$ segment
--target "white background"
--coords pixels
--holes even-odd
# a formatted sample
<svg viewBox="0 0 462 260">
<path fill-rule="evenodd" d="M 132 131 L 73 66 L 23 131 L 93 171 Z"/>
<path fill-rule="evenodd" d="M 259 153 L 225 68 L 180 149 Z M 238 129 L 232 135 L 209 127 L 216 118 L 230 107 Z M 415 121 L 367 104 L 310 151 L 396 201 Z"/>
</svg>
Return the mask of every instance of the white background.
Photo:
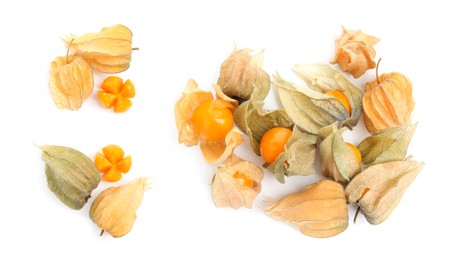
<svg viewBox="0 0 462 260">
<path fill-rule="evenodd" d="M 460 78 L 461 65 L 460 14 L 457 7 L 444 1 L 311 1 L 111 1 L 3 1 L 0 5 L 0 73 L 1 77 L 0 126 L 1 199 L 0 218 L 0 259 L 22 259 L 35 257 L 53 259 L 317 259 L 373 259 L 418 258 L 460 259 L 461 205 L 460 187 L 461 177 L 459 149 L 461 142 L 459 133 L 462 89 Z M 318 239 L 305 236 L 292 226 L 269 218 L 261 211 L 264 197 L 278 198 L 296 191 L 320 178 L 319 174 L 307 177 L 292 177 L 283 185 L 276 182 L 271 173 L 265 172 L 262 191 L 252 209 L 216 209 L 212 201 L 209 183 L 217 165 L 208 165 L 202 158 L 198 147 L 191 148 L 178 144 L 173 109 L 189 78 L 194 78 L 202 89 L 209 90 L 218 78 L 220 66 L 236 45 L 257 50 L 265 49 L 264 69 L 270 74 L 278 72 L 285 78 L 300 83 L 289 69 L 296 63 L 327 63 L 334 53 L 334 41 L 341 33 L 341 25 L 351 29 L 360 29 L 381 39 L 376 46 L 377 56 L 382 58 L 380 72 L 401 71 L 413 81 L 416 106 L 412 121 L 420 123 L 407 153 L 427 165 L 406 192 L 400 204 L 388 220 L 377 226 L 369 225 L 361 215 L 356 224 L 352 223 L 354 208 L 350 207 L 350 226 L 346 231 L 332 238 Z M 133 168 L 116 186 L 142 176 L 152 176 L 152 189 L 146 193 L 132 231 L 124 237 L 115 240 L 108 234 L 99 237 L 100 229 L 88 218 L 88 210 L 96 194 L 113 184 L 102 182 L 87 205 L 79 212 L 66 207 L 48 190 L 40 151 L 34 144 L 53 144 L 73 147 L 92 157 L 105 145 L 112 143 L 122 146 L 133 158 Z M 105 75 L 97 74 L 95 80 L 95 92 L 78 112 L 58 110 L 51 99 L 48 89 L 48 65 L 56 56 L 65 55 L 66 49 L 60 38 L 70 33 L 79 34 L 98 31 L 103 27 L 118 23 L 126 25 L 133 31 L 133 45 L 141 49 L 133 53 L 131 68 L 119 76 L 133 81 L 137 89 L 133 107 L 125 114 L 115 114 L 100 105 L 95 94 Z M 262 159 L 253 155 L 247 142 L 236 150 L 236 154 L 261 165 Z M 345 139 L 357 144 L 366 135 L 362 122 L 354 131 L 345 135 Z M 361 79 L 352 81 L 362 88 L 364 82 L 374 79 L 374 71 L 368 71 Z M 272 91 L 268 98 L 268 107 L 276 107 L 275 95 Z"/>
</svg>

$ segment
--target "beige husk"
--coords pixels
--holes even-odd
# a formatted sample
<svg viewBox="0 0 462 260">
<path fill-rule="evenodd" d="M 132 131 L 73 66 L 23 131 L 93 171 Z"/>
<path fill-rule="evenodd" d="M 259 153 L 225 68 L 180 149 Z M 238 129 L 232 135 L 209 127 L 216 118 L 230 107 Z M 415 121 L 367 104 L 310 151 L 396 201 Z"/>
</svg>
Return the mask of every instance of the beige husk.
<svg viewBox="0 0 462 260">
<path fill-rule="evenodd" d="M 83 57 L 90 65 L 94 69 L 104 73 L 118 73 L 124 71 L 129 68 L 131 59 L 132 49 L 132 32 L 125 26 L 118 24 L 113 26 L 104 28 L 99 33 L 89 33 L 78 37 L 74 35 L 65 38 L 64 41 L 69 48 L 74 51 L 76 55 Z"/>
<path fill-rule="evenodd" d="M 269 205 L 265 210 L 266 214 L 275 219 L 287 222 L 299 228 L 302 233 L 309 236 L 322 238 L 327 237 L 334 236 L 344 231 L 348 226 L 348 210 L 343 187 L 339 183 L 329 180 L 322 180 L 305 187 L 303 191 L 294 193 L 286 196 L 278 201 L 269 201 Z"/>
<path fill-rule="evenodd" d="M 411 114 L 414 108 L 414 101 L 412 93 L 412 84 L 406 76 L 397 72 L 390 73 L 385 73 L 375 80 L 365 84 L 365 92 L 363 98 L 364 116 L 364 120 L 367 130 L 372 133 L 387 128 L 411 124 Z"/>
<path fill-rule="evenodd" d="M 372 46 L 379 42 L 379 38 L 365 34 L 361 31 L 348 30 L 342 27 L 342 35 L 336 40 L 335 55 L 330 62 L 333 64 L 338 63 L 342 71 L 350 73 L 356 78 L 357 78 L 364 74 L 368 69 L 375 68 L 376 64 L 374 60 L 376 53 Z"/>
<path fill-rule="evenodd" d="M 253 56 L 249 54 L 253 51 L 249 49 L 237 49 L 236 46 L 234 50 L 231 54 L 223 63 L 220 70 L 220 76 L 217 83 L 223 92 L 223 93 L 232 98 L 242 102 L 248 100 L 252 97 L 255 100 L 263 100 L 269 92 L 270 86 L 270 77 L 266 72 L 262 70 L 263 60 L 263 51 L 257 53 Z"/>
<path fill-rule="evenodd" d="M 235 155 L 233 153 L 223 164 L 218 167 L 218 171 L 214 176 L 212 182 L 212 195 L 214 203 L 218 207 L 231 207 L 236 209 L 244 206 L 251 209 L 254 200 L 261 190 L 261 182 L 263 178 L 263 172 L 261 168 L 250 162 L 243 160 Z M 246 186 L 243 178 L 235 177 L 236 172 L 237 173 L 244 175 L 246 179 L 251 181 L 252 185 L 250 186 Z"/>
<path fill-rule="evenodd" d="M 95 199 L 90 208 L 90 218 L 100 227 L 105 231 L 109 233 L 116 238 L 120 237 L 130 232 L 137 217 L 136 212 L 142 201 L 145 192 L 149 187 L 149 182 L 147 177 L 141 177 L 125 185 L 109 188 L 100 193 Z"/>
<path fill-rule="evenodd" d="M 53 100 L 57 107 L 66 109 L 75 110 L 79 109 L 84 101 L 93 93 L 94 81 L 93 74 L 89 65 L 83 58 L 72 55 L 58 57 L 51 62 L 49 72 L 50 72 L 49 89 Z"/>
<path fill-rule="evenodd" d="M 399 203 L 403 195 L 407 188 L 412 182 L 424 166 L 424 163 L 407 159 L 403 161 L 396 161 L 373 165 L 360 173 L 346 186 L 345 193 L 349 204 L 357 204 L 369 223 L 374 225 L 379 224 L 386 220 L 394 210 Z"/>
<path fill-rule="evenodd" d="M 345 128 L 338 130 L 337 122 L 320 130 L 318 137 L 320 141 L 319 148 L 321 171 L 324 176 L 329 177 L 336 181 L 343 183 L 346 183 L 351 180 L 354 176 L 360 172 L 360 165 L 354 153 L 343 140 L 342 133 L 347 129 Z"/>
</svg>

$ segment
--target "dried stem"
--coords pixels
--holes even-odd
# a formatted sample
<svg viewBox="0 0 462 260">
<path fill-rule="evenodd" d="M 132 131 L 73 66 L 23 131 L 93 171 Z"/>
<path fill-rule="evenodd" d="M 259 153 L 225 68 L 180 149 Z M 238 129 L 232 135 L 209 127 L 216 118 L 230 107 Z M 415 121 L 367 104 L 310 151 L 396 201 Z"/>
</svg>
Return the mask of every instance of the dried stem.
<svg viewBox="0 0 462 260">
<path fill-rule="evenodd" d="M 356 220 L 358 215 L 360 211 L 360 208 L 359 205 L 355 213 L 354 220 L 353 219 L 354 224 L 356 224 Z"/>
<path fill-rule="evenodd" d="M 139 50 L 139 47 L 135 47 L 133 48 L 131 49 L 133 50 Z"/>
<path fill-rule="evenodd" d="M 75 38 L 73 38 L 70 42 L 67 49 L 66 58 L 66 63 L 69 64 L 68 58 L 69 54 L 70 47 Z"/>
<path fill-rule="evenodd" d="M 380 58 L 377 63 L 376 68 L 376 79 L 378 84 L 380 84 L 378 71 L 379 63 L 380 65 L 381 58 Z"/>
<path fill-rule="evenodd" d="M 103 228 L 100 233 L 100 235 L 101 237 L 104 233 L 105 232 Z"/>
</svg>

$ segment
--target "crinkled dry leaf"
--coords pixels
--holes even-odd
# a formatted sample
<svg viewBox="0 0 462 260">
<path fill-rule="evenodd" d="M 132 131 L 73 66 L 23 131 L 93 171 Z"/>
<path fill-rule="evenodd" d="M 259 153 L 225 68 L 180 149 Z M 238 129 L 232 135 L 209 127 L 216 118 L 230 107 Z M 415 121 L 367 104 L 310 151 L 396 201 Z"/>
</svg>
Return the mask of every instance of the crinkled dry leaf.
<svg viewBox="0 0 462 260">
<path fill-rule="evenodd" d="M 363 107 L 362 101 L 363 97 L 362 91 L 354 85 L 339 73 L 327 64 L 296 64 L 293 70 L 301 79 L 305 81 L 308 86 L 317 91 L 323 93 L 332 90 L 337 90 L 343 93 L 347 98 L 351 107 L 351 116 L 344 120 L 343 122 L 339 121 L 341 127 L 346 126 L 349 128 L 356 126 L 360 118 Z M 335 106 L 338 107 L 338 102 L 335 102 Z M 336 99 L 329 96 L 330 99 L 336 100 Z"/>
<path fill-rule="evenodd" d="M 232 154 L 223 164 L 219 166 L 218 171 L 214 176 L 212 182 L 212 194 L 214 203 L 218 207 L 231 207 L 236 209 L 244 206 L 251 209 L 254 200 L 261 190 L 261 182 L 263 178 L 263 172 L 261 168 L 250 162 L 244 160 Z"/>
<path fill-rule="evenodd" d="M 224 94 L 234 99 L 241 101 L 249 100 L 251 95 L 254 100 L 263 100 L 268 94 L 270 87 L 270 79 L 268 74 L 262 70 L 263 60 L 263 51 L 257 53 L 253 56 L 249 54 L 253 51 L 249 49 L 237 49 L 236 47 L 229 57 L 221 64 L 220 76 L 217 83 L 221 88 Z"/>
<path fill-rule="evenodd" d="M 351 148 L 343 141 L 342 133 L 347 129 L 343 128 L 338 131 L 337 122 L 320 130 L 318 137 L 320 138 L 319 150 L 321 166 L 321 170 L 324 176 L 332 178 L 334 180 L 342 183 L 346 183 L 351 180 L 354 176 L 360 172 L 360 164 Z"/>
<path fill-rule="evenodd" d="M 413 135 L 417 125 L 406 126 L 401 126 L 379 130 L 363 140 L 358 146 L 362 156 L 364 165 L 372 165 L 386 162 L 403 160 L 405 158 L 408 146 Z"/>
<path fill-rule="evenodd" d="M 49 189 L 66 205 L 73 209 L 81 209 L 90 197 L 91 193 L 98 185 L 100 181 L 100 175 L 91 159 L 82 153 L 72 148 L 52 145 L 40 146 L 42 153 L 42 158 L 46 164 L 46 176 Z"/>
<path fill-rule="evenodd" d="M 297 126 L 294 126 L 292 133 L 285 147 L 285 151 L 281 153 L 271 165 L 265 164 L 264 166 L 270 171 L 274 173 L 277 180 L 281 183 L 285 183 L 284 176 L 305 176 L 315 172 L 314 165 L 316 150 L 316 145 L 317 139 L 315 135 L 300 131 Z"/>
<path fill-rule="evenodd" d="M 411 124 L 411 114 L 414 108 L 414 101 L 412 93 L 412 84 L 406 76 L 397 72 L 390 73 L 384 73 L 376 80 L 366 83 L 365 88 L 365 93 L 363 98 L 364 114 L 364 120 L 367 130 L 372 133 L 382 129 L 403 125 L 407 125 Z"/>
<path fill-rule="evenodd" d="M 73 110 L 79 109 L 84 101 L 92 94 L 94 83 L 93 74 L 89 65 L 83 58 L 71 55 L 64 57 L 57 57 L 50 65 L 50 76 L 49 85 L 50 93 L 54 102 L 58 108 L 63 108 Z"/>
<path fill-rule="evenodd" d="M 365 34 L 361 31 L 348 30 L 342 27 L 342 36 L 336 40 L 336 51 L 335 55 L 331 61 L 332 64 L 338 63 L 342 71 L 350 73 L 356 78 L 357 78 L 364 74 L 367 69 L 375 68 L 376 64 L 374 60 L 376 53 L 372 46 L 379 42 L 379 38 Z"/>
<path fill-rule="evenodd" d="M 195 132 L 193 128 L 191 120 L 193 112 L 198 105 L 203 102 L 209 100 L 213 99 L 212 93 L 200 90 L 194 80 L 190 79 L 182 95 L 175 105 L 175 115 L 176 125 L 178 132 L 178 142 L 183 143 L 187 146 L 197 145 L 199 141 L 199 136 Z"/>
<path fill-rule="evenodd" d="M 327 237 L 334 236 L 344 231 L 348 226 L 348 211 L 343 187 L 339 183 L 329 180 L 322 180 L 305 187 L 303 191 L 288 195 L 280 200 L 271 203 L 265 210 L 266 214 L 275 219 L 287 222 L 299 228 L 302 233 L 309 236 L 322 238 Z"/>
<path fill-rule="evenodd" d="M 64 39 L 66 45 L 78 55 L 84 58 L 90 65 L 94 69 L 104 73 L 118 73 L 124 71 L 129 68 L 131 59 L 132 49 L 132 32 L 125 26 L 119 24 L 114 26 L 103 28 L 99 33 L 89 33 L 78 37 L 71 35 Z"/>
<path fill-rule="evenodd" d="M 356 176 L 346 187 L 345 192 L 349 204 L 357 203 L 365 217 L 370 224 L 380 224 L 389 217 L 400 201 L 407 188 L 412 182 L 423 167 L 424 163 L 410 160 L 396 161 L 373 165 Z"/>
<path fill-rule="evenodd" d="M 275 127 L 279 127 L 292 128 L 293 123 L 284 110 L 267 110 L 263 108 L 263 102 L 251 99 L 241 104 L 234 112 L 234 119 L 237 126 L 248 136 L 254 152 L 258 155 L 260 155 L 260 141 L 264 134 L 269 130 Z"/>
<path fill-rule="evenodd" d="M 109 188 L 100 193 L 95 199 L 90 208 L 90 218 L 100 227 L 105 231 L 109 233 L 115 238 L 120 237 L 130 232 L 137 217 L 136 212 L 142 201 L 145 192 L 149 187 L 149 183 L 147 178 L 143 177 L 135 180 L 125 185 Z"/>
<path fill-rule="evenodd" d="M 235 148 L 246 141 L 242 137 L 243 133 L 237 128 L 233 128 L 227 135 L 224 140 L 214 141 L 209 141 L 201 140 L 200 145 L 201 150 L 204 158 L 208 163 L 215 163 L 223 160 L 229 156 L 233 153 Z"/>
</svg>

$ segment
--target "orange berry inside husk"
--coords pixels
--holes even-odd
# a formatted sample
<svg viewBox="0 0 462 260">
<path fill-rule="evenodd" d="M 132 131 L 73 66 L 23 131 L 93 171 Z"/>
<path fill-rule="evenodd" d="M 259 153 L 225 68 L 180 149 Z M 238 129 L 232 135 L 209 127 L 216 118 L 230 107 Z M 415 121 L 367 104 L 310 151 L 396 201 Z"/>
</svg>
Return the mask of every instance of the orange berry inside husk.
<svg viewBox="0 0 462 260">
<path fill-rule="evenodd" d="M 260 142 L 260 151 L 263 158 L 268 164 L 272 164 L 276 159 L 279 155 L 281 153 L 285 151 L 285 146 L 289 139 L 292 134 L 292 132 L 290 129 L 282 127 L 276 127 L 267 131 L 263 136 Z"/>
<path fill-rule="evenodd" d="M 208 141 L 214 141 L 223 140 L 232 128 L 234 123 L 234 119 L 233 114 L 230 108 L 225 106 L 222 102 L 216 102 L 216 100 L 209 100 L 201 103 L 197 106 L 193 112 L 191 119 L 193 127 L 195 131 L 201 138 Z"/>
<path fill-rule="evenodd" d="M 325 93 L 325 94 L 333 97 L 340 101 L 347 110 L 349 112 L 350 116 L 352 111 L 351 106 L 349 102 L 348 99 L 344 93 L 338 90 L 330 90 L 326 92 Z"/>
</svg>

